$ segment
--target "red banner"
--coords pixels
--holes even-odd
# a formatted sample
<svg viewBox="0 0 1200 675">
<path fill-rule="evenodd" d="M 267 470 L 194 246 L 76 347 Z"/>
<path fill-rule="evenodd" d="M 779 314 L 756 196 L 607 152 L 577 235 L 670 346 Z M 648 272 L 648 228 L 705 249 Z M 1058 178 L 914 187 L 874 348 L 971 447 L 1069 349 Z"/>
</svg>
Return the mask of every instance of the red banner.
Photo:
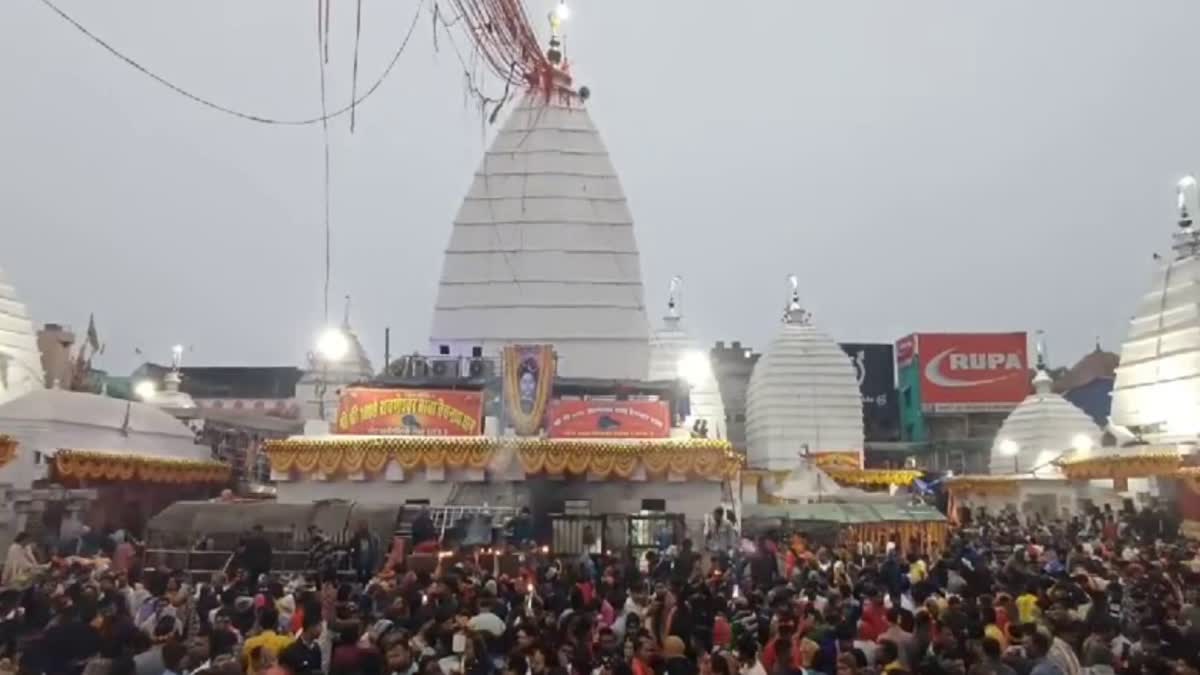
<svg viewBox="0 0 1200 675">
<path fill-rule="evenodd" d="M 1010 408 L 1029 394 L 1031 377 L 1028 367 L 1026 333 L 964 334 L 917 334 L 915 346 L 920 369 L 920 400 L 924 408 L 949 412 Z"/>
<path fill-rule="evenodd" d="M 671 424 L 670 411 L 666 401 L 605 401 L 557 400 L 550 403 L 547 415 L 547 432 L 551 438 L 664 438 L 669 436 Z"/>
<path fill-rule="evenodd" d="M 472 391 L 349 388 L 341 394 L 335 432 L 341 434 L 361 434 L 427 436 L 471 436 L 482 434 L 482 392 Z"/>
</svg>

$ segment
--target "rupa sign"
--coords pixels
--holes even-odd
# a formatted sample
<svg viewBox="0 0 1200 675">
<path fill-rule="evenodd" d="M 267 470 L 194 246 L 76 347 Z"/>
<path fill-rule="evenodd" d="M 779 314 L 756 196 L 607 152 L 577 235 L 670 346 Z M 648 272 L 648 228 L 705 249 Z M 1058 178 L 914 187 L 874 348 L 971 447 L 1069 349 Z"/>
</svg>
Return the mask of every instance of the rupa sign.
<svg viewBox="0 0 1200 675">
<path fill-rule="evenodd" d="M 1027 355 L 1027 335 L 1023 332 L 1009 333 L 945 334 L 935 333 L 913 334 L 897 342 L 897 353 L 899 365 L 919 368 L 920 398 L 922 409 L 929 412 L 1000 411 L 1010 409 L 1026 397 L 1031 389 Z"/>
</svg>

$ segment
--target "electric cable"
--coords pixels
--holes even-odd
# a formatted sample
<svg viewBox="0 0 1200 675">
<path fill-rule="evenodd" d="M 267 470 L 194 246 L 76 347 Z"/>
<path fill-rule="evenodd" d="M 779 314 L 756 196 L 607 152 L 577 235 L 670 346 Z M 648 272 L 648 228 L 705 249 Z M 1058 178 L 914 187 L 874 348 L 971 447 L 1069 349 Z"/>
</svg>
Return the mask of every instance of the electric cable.
<svg viewBox="0 0 1200 675">
<path fill-rule="evenodd" d="M 295 119 L 277 118 L 245 112 L 214 102 L 176 84 L 122 52 L 94 33 L 50 0 L 40 1 L 70 25 L 117 58 L 144 75 L 182 96 L 204 107 L 247 121 L 264 124 L 288 126 L 306 126 L 327 121 L 351 112 L 374 94 L 390 75 L 399 59 L 406 49 L 414 32 L 425 1 L 420 0 L 412 20 L 402 41 L 381 74 L 364 93 L 351 101 L 348 105 L 315 117 Z"/>
</svg>

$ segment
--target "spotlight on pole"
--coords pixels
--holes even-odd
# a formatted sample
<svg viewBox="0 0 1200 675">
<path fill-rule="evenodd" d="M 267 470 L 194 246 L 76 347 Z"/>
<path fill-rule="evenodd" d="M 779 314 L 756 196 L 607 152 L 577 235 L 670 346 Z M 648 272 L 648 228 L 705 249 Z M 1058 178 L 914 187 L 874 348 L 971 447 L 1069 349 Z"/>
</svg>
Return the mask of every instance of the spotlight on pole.
<svg viewBox="0 0 1200 675">
<path fill-rule="evenodd" d="M 154 382 L 150 380 L 142 380 L 137 382 L 134 388 L 134 393 L 140 400 L 147 401 L 154 398 L 157 392 L 157 388 Z"/>
<path fill-rule="evenodd" d="M 712 364 L 703 352 L 696 350 L 691 350 L 684 353 L 679 360 L 677 366 L 677 374 L 691 385 L 696 386 L 708 380 L 712 375 Z"/>
<path fill-rule="evenodd" d="M 332 362 L 341 361 L 348 354 L 350 346 L 348 336 L 339 328 L 328 328 L 319 337 L 316 345 L 318 354 L 327 361 Z"/>
</svg>

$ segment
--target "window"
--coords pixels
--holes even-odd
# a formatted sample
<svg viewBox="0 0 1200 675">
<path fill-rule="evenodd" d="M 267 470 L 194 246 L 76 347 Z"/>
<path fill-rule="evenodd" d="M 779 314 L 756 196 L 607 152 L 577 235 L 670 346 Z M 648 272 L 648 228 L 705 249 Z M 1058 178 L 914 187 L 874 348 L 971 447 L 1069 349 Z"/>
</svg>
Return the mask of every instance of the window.
<svg viewBox="0 0 1200 675">
<path fill-rule="evenodd" d="M 480 358 L 483 356 L 482 347 L 480 346 L 473 346 L 472 349 L 471 356 L 474 358 Z"/>
<path fill-rule="evenodd" d="M 569 499 L 563 501 L 563 513 L 567 515 L 584 516 L 591 515 L 590 500 L 584 499 Z"/>
<path fill-rule="evenodd" d="M 641 511 L 666 512 L 666 503 L 664 499 L 643 499 L 641 503 Z"/>
<path fill-rule="evenodd" d="M 450 346 L 444 344 L 439 346 L 439 355 L 450 355 Z"/>
<path fill-rule="evenodd" d="M 741 413 L 738 413 L 734 415 L 734 421 L 738 423 L 744 423 L 745 421 L 745 415 Z"/>
</svg>

